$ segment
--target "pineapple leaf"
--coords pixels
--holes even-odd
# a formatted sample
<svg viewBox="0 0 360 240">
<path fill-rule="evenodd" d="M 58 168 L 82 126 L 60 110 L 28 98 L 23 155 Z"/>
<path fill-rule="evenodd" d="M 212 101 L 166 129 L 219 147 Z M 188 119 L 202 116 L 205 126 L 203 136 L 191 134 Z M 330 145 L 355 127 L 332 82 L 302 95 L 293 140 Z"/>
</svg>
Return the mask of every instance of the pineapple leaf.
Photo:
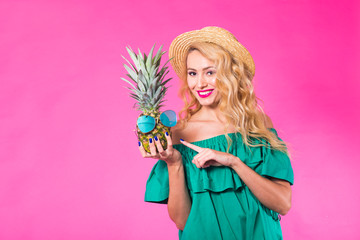
<svg viewBox="0 0 360 240">
<path fill-rule="evenodd" d="M 135 66 L 128 60 L 122 55 L 121 54 L 122 58 L 124 58 L 126 60 L 129 65 L 131 65 L 131 66 L 136 73 L 138 73 L 138 72 Z"/>
<path fill-rule="evenodd" d="M 131 77 L 133 79 L 137 79 L 137 75 L 139 74 L 137 74 L 129 67 L 125 64 L 124 65 L 124 66 L 127 71 Z"/>
<path fill-rule="evenodd" d="M 138 55 L 138 59 L 139 63 L 143 62 L 142 63 L 144 62 L 144 58 L 139 48 L 138 50 L 139 54 Z"/>
<path fill-rule="evenodd" d="M 165 85 L 173 78 L 170 78 L 162 82 L 163 85 Z"/>
<path fill-rule="evenodd" d="M 145 87 L 142 81 L 143 75 L 141 71 L 141 69 L 139 72 L 137 85 L 139 90 L 142 92 L 146 91 L 145 88 Z"/>
<path fill-rule="evenodd" d="M 149 84 L 145 76 L 141 74 L 141 76 L 139 73 L 138 80 L 138 81 L 142 81 L 140 82 L 145 86 L 146 90 L 149 86 L 148 87 Z"/>
<path fill-rule="evenodd" d="M 148 58 L 146 54 L 145 53 L 143 54 L 144 58 L 144 62 L 146 63 L 147 59 Z"/>
<path fill-rule="evenodd" d="M 130 47 L 126 47 L 127 51 L 135 65 L 137 70 L 139 70 L 139 66 L 138 62 L 139 62 L 138 58 L 135 53 Z"/>
<path fill-rule="evenodd" d="M 134 89 L 128 88 L 129 89 L 135 94 L 139 96 L 141 96 L 142 93 L 137 89 L 135 87 Z"/>
<path fill-rule="evenodd" d="M 143 60 L 139 62 L 140 66 L 140 68 L 143 72 L 143 74 L 147 73 L 146 67 Z"/>
<path fill-rule="evenodd" d="M 165 77 L 169 72 L 168 70 L 165 74 L 165 72 L 162 74 L 160 82 L 163 82 L 163 80 Z"/>
<path fill-rule="evenodd" d="M 135 105 L 137 109 L 148 113 L 158 111 L 164 101 L 164 97 L 168 88 L 166 85 L 172 78 L 165 77 L 169 72 L 167 64 L 170 60 L 166 61 L 164 65 L 161 64 L 161 58 L 166 52 L 162 52 L 163 46 L 160 46 L 155 55 L 155 50 L 156 44 L 154 44 L 148 54 L 142 53 L 139 48 L 136 54 L 130 47 L 126 48 L 130 56 L 133 63 L 123 56 L 122 57 L 126 60 L 126 64 L 124 66 L 128 73 L 125 75 L 129 78 L 120 78 L 129 84 L 130 96 L 138 102 Z"/>
<path fill-rule="evenodd" d="M 166 66 L 170 61 L 172 59 L 168 59 L 170 60 L 167 60 L 163 66 L 163 69 L 168 69 L 168 67 Z"/>
<path fill-rule="evenodd" d="M 130 96 L 136 100 L 139 101 L 140 99 L 138 96 L 132 93 L 130 93 Z"/>
<path fill-rule="evenodd" d="M 152 83 L 157 84 L 159 81 L 159 77 L 155 77 L 152 82 Z"/>
<path fill-rule="evenodd" d="M 137 83 L 136 79 L 134 79 L 128 74 L 125 75 L 127 76 L 133 81 L 136 83 Z"/>
<path fill-rule="evenodd" d="M 167 91 L 168 87 L 164 87 L 161 92 L 160 94 L 161 94 L 165 95 L 166 91 Z"/>
<path fill-rule="evenodd" d="M 150 74 L 151 78 L 154 78 L 157 71 L 157 69 L 155 65 L 152 65 L 149 71 L 149 76 Z"/>
<path fill-rule="evenodd" d="M 155 93 L 155 96 L 159 96 L 162 90 L 162 88 L 158 88 Z"/>
<path fill-rule="evenodd" d="M 164 102 L 165 101 L 161 99 L 157 99 L 159 100 L 155 102 L 154 105 L 157 106 Z"/>
<path fill-rule="evenodd" d="M 164 45 L 161 45 L 155 57 L 154 56 L 154 60 L 153 64 L 155 64 L 156 66 L 156 64 L 161 57 L 165 52 L 163 52 L 161 51 L 163 46 Z"/>
<path fill-rule="evenodd" d="M 153 53 L 155 46 L 155 44 L 154 44 L 150 51 L 149 56 L 148 54 L 148 58 L 146 62 L 146 66 L 149 71 L 151 68 L 151 64 L 153 59 L 152 58 Z"/>
<path fill-rule="evenodd" d="M 121 78 L 122 80 L 128 83 L 134 88 L 136 88 L 131 82 L 124 78 Z"/>
</svg>

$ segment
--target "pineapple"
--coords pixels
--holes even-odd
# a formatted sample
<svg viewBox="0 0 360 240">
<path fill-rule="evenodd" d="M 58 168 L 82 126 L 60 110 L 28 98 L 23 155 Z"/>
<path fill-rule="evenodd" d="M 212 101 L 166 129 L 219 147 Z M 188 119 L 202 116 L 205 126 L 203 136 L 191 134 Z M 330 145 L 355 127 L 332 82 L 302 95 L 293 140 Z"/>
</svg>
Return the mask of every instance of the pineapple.
<svg viewBox="0 0 360 240">
<path fill-rule="evenodd" d="M 131 90 L 130 96 L 137 101 L 135 105 L 138 110 L 142 111 L 139 117 L 145 115 L 155 118 L 156 122 L 155 128 L 151 131 L 147 133 L 142 133 L 136 125 L 136 131 L 139 142 L 141 142 L 146 152 L 150 152 L 149 145 L 149 138 L 152 138 L 154 142 L 154 137 L 157 136 L 163 147 L 165 150 L 167 147 L 167 143 L 165 135 L 165 131 L 170 134 L 170 128 L 163 125 L 160 120 L 160 109 L 164 101 L 163 98 L 165 96 L 167 89 L 166 85 L 171 79 L 171 78 L 164 80 L 169 71 L 166 65 L 170 60 L 168 61 L 160 68 L 160 63 L 162 55 L 167 52 L 162 52 L 162 45 L 154 56 L 153 56 L 155 44 L 148 55 L 141 53 L 140 48 L 137 55 L 130 47 L 126 47 L 127 51 L 131 58 L 133 64 L 123 56 L 129 65 L 123 64 L 128 74 L 126 74 L 134 83 L 131 82 L 124 78 L 120 78 L 132 86 L 127 88 Z"/>
</svg>

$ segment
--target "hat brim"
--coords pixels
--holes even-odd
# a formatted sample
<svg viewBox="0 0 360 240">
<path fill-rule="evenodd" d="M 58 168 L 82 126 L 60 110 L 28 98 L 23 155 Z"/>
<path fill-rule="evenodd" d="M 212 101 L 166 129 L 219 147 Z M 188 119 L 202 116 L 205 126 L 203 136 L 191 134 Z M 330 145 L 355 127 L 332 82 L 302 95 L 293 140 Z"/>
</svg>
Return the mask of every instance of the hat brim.
<svg viewBox="0 0 360 240">
<path fill-rule="evenodd" d="M 222 47 L 230 53 L 232 57 L 241 61 L 245 64 L 248 69 L 253 77 L 255 73 L 255 65 L 252 57 L 247 49 L 228 31 L 222 28 L 218 27 L 206 27 L 202 29 L 186 32 L 180 35 L 174 39 L 170 46 L 169 51 L 169 57 L 171 60 L 170 62 L 174 70 L 180 79 L 186 80 L 186 59 L 190 46 L 194 43 L 204 42 L 209 43 L 213 43 L 218 45 Z"/>
</svg>

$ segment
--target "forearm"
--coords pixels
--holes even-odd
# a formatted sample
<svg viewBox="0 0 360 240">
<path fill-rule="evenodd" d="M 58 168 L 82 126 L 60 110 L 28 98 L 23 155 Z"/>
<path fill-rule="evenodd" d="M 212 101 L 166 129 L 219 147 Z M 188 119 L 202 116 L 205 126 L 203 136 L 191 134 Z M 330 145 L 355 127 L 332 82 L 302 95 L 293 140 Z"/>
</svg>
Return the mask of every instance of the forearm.
<svg viewBox="0 0 360 240">
<path fill-rule="evenodd" d="M 275 211 L 281 214 L 281 215 L 285 215 L 290 209 L 291 205 L 291 189 L 290 185 L 286 182 L 279 180 L 280 181 L 274 180 L 274 181 L 267 178 L 263 177 L 257 173 L 236 157 L 234 163 L 231 167 L 233 168 L 250 190 L 255 196 L 262 204 L 270 209 Z"/>
<path fill-rule="evenodd" d="M 168 206 L 168 210 L 170 218 L 174 221 L 179 230 L 183 230 L 190 212 L 191 206 L 191 202 L 190 198 L 186 184 L 184 171 L 184 167 L 181 160 L 179 163 L 173 164 L 168 164 L 169 180 L 169 191 Z"/>
</svg>

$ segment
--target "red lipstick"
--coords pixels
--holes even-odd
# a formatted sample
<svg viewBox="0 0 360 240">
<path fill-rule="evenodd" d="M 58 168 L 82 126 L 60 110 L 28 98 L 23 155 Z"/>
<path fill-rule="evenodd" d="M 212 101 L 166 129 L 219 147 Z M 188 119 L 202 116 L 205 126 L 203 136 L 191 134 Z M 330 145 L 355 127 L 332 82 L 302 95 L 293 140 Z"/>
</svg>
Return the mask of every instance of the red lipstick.
<svg viewBox="0 0 360 240">
<path fill-rule="evenodd" d="M 199 96 L 202 98 L 205 98 L 210 96 L 214 89 L 209 89 L 205 90 L 199 90 L 197 91 Z"/>
</svg>

